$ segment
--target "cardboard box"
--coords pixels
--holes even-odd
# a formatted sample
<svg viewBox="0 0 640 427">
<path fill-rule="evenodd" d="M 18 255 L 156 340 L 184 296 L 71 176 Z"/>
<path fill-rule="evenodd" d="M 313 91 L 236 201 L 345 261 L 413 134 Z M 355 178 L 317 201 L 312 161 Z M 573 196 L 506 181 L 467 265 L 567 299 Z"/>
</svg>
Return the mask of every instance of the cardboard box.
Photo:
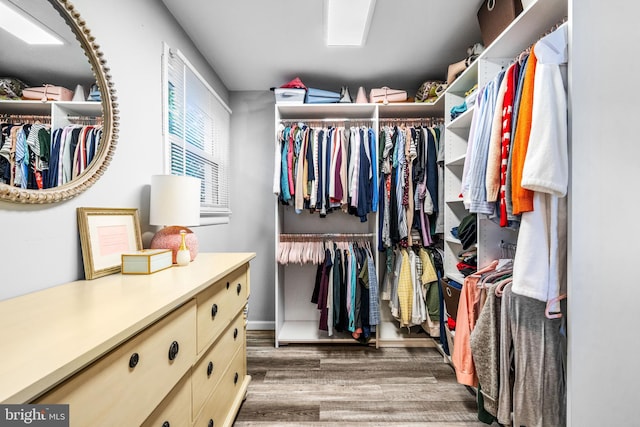
<svg viewBox="0 0 640 427">
<path fill-rule="evenodd" d="M 122 261 L 122 274 L 149 274 L 168 268 L 172 266 L 172 250 L 168 249 L 147 249 L 130 253 L 124 253 L 121 255 Z"/>
</svg>

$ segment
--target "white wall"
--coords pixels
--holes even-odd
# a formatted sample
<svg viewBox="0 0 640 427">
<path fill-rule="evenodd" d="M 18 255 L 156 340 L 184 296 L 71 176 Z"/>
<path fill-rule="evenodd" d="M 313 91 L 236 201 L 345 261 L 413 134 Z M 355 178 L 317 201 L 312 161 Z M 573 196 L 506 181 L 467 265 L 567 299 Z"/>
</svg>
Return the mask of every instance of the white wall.
<svg viewBox="0 0 640 427">
<path fill-rule="evenodd" d="M 275 230 L 275 197 L 272 190 L 274 141 L 275 130 L 274 121 L 274 94 L 269 91 L 252 91 L 248 92 L 231 92 L 231 107 L 233 111 L 231 125 L 231 134 L 233 166 L 231 178 L 231 200 L 233 213 L 231 219 L 230 239 L 227 243 L 228 250 L 256 252 L 257 256 L 251 263 L 251 295 L 249 301 L 249 328 L 273 329 L 275 316 L 275 262 L 274 236 Z M 209 227 L 211 239 L 217 239 L 217 229 Z"/>
<path fill-rule="evenodd" d="M 568 321 L 569 364 L 568 415 L 569 425 L 576 427 L 638 425 L 640 373 L 637 369 L 640 331 L 640 281 L 637 277 L 638 257 L 638 243 L 640 239 L 638 188 L 640 177 L 640 148 L 636 80 L 640 70 L 640 57 L 636 54 L 640 39 L 637 16 L 640 8 L 636 3 L 619 0 L 608 2 L 597 0 L 571 0 L 570 5 L 571 30 L 570 74 L 572 130 L 570 212 Z"/>
</svg>

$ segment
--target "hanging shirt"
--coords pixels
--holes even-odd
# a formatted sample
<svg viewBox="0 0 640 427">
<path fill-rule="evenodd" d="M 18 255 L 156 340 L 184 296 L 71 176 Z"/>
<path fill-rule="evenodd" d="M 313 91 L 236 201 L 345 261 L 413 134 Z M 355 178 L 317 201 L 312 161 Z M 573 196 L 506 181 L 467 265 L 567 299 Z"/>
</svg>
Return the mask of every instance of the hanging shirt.
<svg viewBox="0 0 640 427">
<path fill-rule="evenodd" d="M 565 25 L 539 41 L 534 48 L 538 61 L 535 77 L 530 140 L 522 172 L 522 187 L 534 193 L 534 212 L 523 212 L 518 240 L 518 248 L 514 262 L 512 292 L 547 302 L 556 298 L 566 289 L 566 256 L 567 208 L 566 195 L 568 184 L 567 95 L 560 66 L 567 62 L 567 30 Z M 550 310 L 561 311 L 557 301 Z"/>
<path fill-rule="evenodd" d="M 289 191 L 288 171 L 288 144 L 290 128 L 285 127 L 280 135 L 280 175 L 279 173 L 280 179 L 281 197 L 282 201 L 287 202 L 291 199 L 291 195 Z"/>
<path fill-rule="evenodd" d="M 485 90 L 486 94 L 483 104 L 478 128 L 473 145 L 473 149 L 469 173 L 468 177 L 469 181 L 469 196 L 470 206 L 469 211 L 472 213 L 480 213 L 490 215 L 494 213 L 494 204 L 487 202 L 485 182 L 488 152 L 491 138 L 492 121 L 499 89 L 504 75 L 504 71 L 502 71 L 490 82 L 487 85 Z"/>
<path fill-rule="evenodd" d="M 533 192 L 522 187 L 522 171 L 530 138 L 534 92 L 534 82 L 536 70 L 537 60 L 534 47 L 531 51 L 526 66 L 522 91 L 518 114 L 516 129 L 512 146 L 511 179 L 511 188 L 513 208 L 514 215 L 533 210 Z"/>
</svg>

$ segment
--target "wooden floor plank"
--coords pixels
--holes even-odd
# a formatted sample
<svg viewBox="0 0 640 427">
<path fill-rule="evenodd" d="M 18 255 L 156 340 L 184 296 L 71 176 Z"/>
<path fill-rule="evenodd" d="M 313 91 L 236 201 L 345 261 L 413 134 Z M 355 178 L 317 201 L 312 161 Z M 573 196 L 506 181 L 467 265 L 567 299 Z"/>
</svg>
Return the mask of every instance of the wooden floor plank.
<svg viewBox="0 0 640 427">
<path fill-rule="evenodd" d="M 319 427 L 336 426 L 371 427 L 375 426 L 394 427 L 454 427 L 487 426 L 477 421 L 476 397 L 467 388 L 457 383 L 452 367 L 444 362 L 440 353 L 434 348 L 376 348 L 372 346 L 296 344 L 275 348 L 273 331 L 247 331 L 247 367 L 252 379 L 244 402 L 237 417 L 234 427 Z"/>
<path fill-rule="evenodd" d="M 382 424 L 376 421 L 372 422 L 365 421 L 351 422 L 344 424 L 337 425 L 335 421 L 302 422 L 298 421 L 291 422 L 285 421 L 243 421 L 237 420 L 233 427 L 473 427 L 486 426 L 486 424 L 475 422 L 428 422 L 424 421 L 416 422 L 385 422 Z"/>
</svg>

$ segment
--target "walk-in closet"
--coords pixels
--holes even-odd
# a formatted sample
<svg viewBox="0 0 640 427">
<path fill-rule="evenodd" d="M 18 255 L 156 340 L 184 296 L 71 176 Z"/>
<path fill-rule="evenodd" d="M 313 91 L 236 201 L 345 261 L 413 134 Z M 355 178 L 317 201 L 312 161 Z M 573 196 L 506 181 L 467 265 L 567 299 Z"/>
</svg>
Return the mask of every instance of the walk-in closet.
<svg viewBox="0 0 640 427">
<path fill-rule="evenodd" d="M 195 0 L 0 0 L 0 216 L 3 228 L 0 301 L 0 425 L 39 424 L 45 415 L 60 426 L 109 425 L 247 427 L 460 427 L 464 426 L 589 427 L 637 425 L 639 375 L 634 373 L 640 289 L 634 280 L 639 146 L 635 118 L 640 112 L 630 82 L 640 72 L 638 6 L 632 2 L 583 0 L 241 0 L 232 2 Z M 173 191 L 156 191 L 162 175 L 176 181 Z M 35 24 L 42 39 L 19 33 Z"/>
</svg>

